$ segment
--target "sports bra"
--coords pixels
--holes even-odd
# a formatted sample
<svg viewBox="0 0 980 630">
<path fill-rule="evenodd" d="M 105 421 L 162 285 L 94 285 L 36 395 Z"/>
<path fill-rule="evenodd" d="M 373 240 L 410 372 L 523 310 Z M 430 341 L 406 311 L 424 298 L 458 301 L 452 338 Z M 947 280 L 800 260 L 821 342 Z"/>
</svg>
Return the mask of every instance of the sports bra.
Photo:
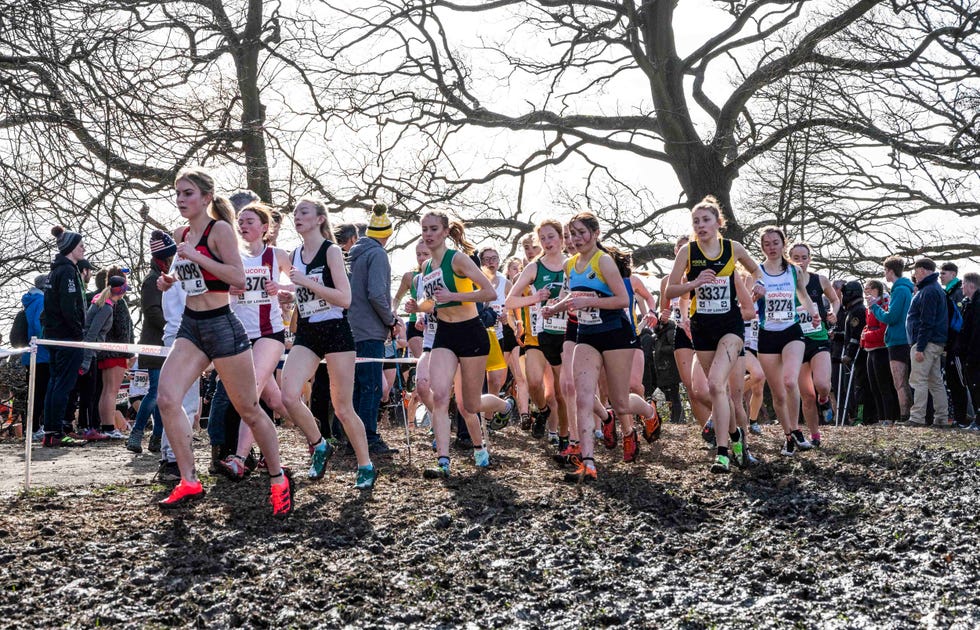
<svg viewBox="0 0 980 630">
<path fill-rule="evenodd" d="M 206 292 L 228 292 L 230 285 L 192 261 L 178 259 L 175 263 L 173 269 L 188 296 L 199 295 Z M 217 220 L 211 219 L 194 249 L 206 257 L 219 263 L 223 263 L 208 246 L 208 237 Z M 191 227 L 187 227 L 182 234 L 180 242 L 185 242 Z"/>
</svg>

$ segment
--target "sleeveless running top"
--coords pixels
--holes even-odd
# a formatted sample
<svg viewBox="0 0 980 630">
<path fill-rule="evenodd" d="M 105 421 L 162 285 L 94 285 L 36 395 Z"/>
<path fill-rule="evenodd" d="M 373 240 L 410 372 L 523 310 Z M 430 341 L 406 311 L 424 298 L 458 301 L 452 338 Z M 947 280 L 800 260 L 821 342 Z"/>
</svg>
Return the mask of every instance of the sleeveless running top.
<svg viewBox="0 0 980 630">
<path fill-rule="evenodd" d="M 233 309 L 243 324 L 249 338 L 253 339 L 277 333 L 284 330 L 282 311 L 278 299 L 271 297 L 265 290 L 266 283 L 279 277 L 279 269 L 274 248 L 266 246 L 257 256 L 241 255 L 245 273 L 245 286 L 243 295 L 233 299 Z"/>
<path fill-rule="evenodd" d="M 826 324 L 827 311 L 823 299 L 823 288 L 820 281 L 820 276 L 814 273 L 810 273 L 806 288 L 806 293 L 817 307 L 821 320 L 820 326 L 814 326 L 812 316 L 803 305 L 798 305 L 798 317 L 800 324 L 805 336 L 816 341 L 829 340 Z"/>
<path fill-rule="evenodd" d="M 547 289 L 550 297 L 543 303 L 536 303 L 529 306 L 526 310 L 525 330 L 530 331 L 536 341 L 537 336 L 544 332 L 552 334 L 564 334 L 567 324 L 564 313 L 556 314 L 549 318 L 544 318 L 541 313 L 543 305 L 553 305 L 559 301 L 564 284 L 565 274 L 564 262 L 559 270 L 552 270 L 546 267 L 542 261 L 535 261 L 536 269 L 536 275 L 528 289 L 533 293 L 541 289 Z"/>
<path fill-rule="evenodd" d="M 610 297 L 614 295 L 601 272 L 598 261 L 604 252 L 597 250 L 589 260 L 584 269 L 580 272 L 576 270 L 576 265 L 580 258 L 580 254 L 575 254 L 567 263 L 570 293 L 573 296 L 596 297 Z M 576 314 L 579 333 L 592 334 L 614 330 L 623 327 L 631 328 L 625 309 L 602 309 L 594 307 L 578 309 Z"/>
<path fill-rule="evenodd" d="M 716 277 L 714 281 L 696 288 L 691 293 L 690 315 L 692 319 L 704 324 L 720 323 L 735 319 L 742 321 L 736 297 L 735 284 L 735 262 L 732 241 L 719 237 L 721 251 L 717 258 L 711 259 L 703 253 L 696 240 L 690 242 L 688 249 L 689 256 L 686 276 L 688 281 L 693 281 L 706 269 L 714 270 Z"/>
<path fill-rule="evenodd" d="M 296 291 L 296 308 L 299 319 L 298 325 L 341 319 L 345 316 L 345 310 L 318 297 L 309 288 L 297 286 Z M 296 248 L 291 257 L 293 266 L 301 274 L 317 283 L 329 288 L 335 288 L 331 272 L 327 263 L 327 250 L 335 244 L 330 241 L 325 240 L 308 265 L 302 261 L 302 247 Z"/>
<path fill-rule="evenodd" d="M 791 265 L 776 275 L 769 275 L 764 266 L 760 264 L 766 291 L 763 301 L 763 307 L 760 315 L 761 329 L 767 331 L 781 331 L 787 329 L 797 322 L 796 273 L 796 267 Z"/>
<path fill-rule="evenodd" d="M 468 277 L 457 275 L 451 266 L 457 250 L 447 249 L 438 268 L 432 269 L 432 260 L 427 261 L 423 274 L 422 286 L 424 298 L 434 300 L 434 292 L 440 288 L 444 288 L 449 291 L 463 293 L 475 291 L 474 284 Z M 464 303 L 457 301 L 442 303 L 436 303 L 436 307 L 449 307 L 460 306 Z"/>
<path fill-rule="evenodd" d="M 188 296 L 199 295 L 208 292 L 228 292 L 229 284 L 218 278 L 194 262 L 184 259 L 178 259 L 173 264 L 172 271 Z M 208 237 L 217 220 L 211 219 L 194 249 L 206 257 L 219 263 L 223 263 L 208 246 Z M 181 235 L 181 242 L 185 242 L 190 229 L 188 226 Z"/>
</svg>

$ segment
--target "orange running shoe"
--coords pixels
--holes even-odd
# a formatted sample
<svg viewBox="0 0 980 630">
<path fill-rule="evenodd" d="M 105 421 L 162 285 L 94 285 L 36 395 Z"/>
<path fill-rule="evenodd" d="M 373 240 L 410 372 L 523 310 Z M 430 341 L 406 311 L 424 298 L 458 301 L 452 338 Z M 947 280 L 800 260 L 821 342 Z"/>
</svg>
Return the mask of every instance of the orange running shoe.
<svg viewBox="0 0 980 630">
<path fill-rule="evenodd" d="M 624 436 L 623 441 L 624 462 L 630 463 L 635 462 L 638 457 L 639 451 L 638 431 L 634 426 L 634 429 L 631 433 Z"/>
<path fill-rule="evenodd" d="M 617 417 L 613 409 L 607 407 L 606 409 L 609 415 L 607 419 L 602 421 L 601 425 L 603 436 L 603 443 L 606 449 L 613 449 L 616 445 L 616 429 Z"/>
<path fill-rule="evenodd" d="M 581 449 L 578 444 L 570 445 L 560 452 L 554 455 L 554 459 L 559 465 L 563 467 L 567 465 L 577 466 L 581 460 Z"/>
<path fill-rule="evenodd" d="M 285 468 L 281 468 L 284 479 L 283 483 L 270 485 L 270 502 L 273 508 L 273 515 L 276 517 L 284 518 L 292 512 L 293 508 L 293 503 L 294 485 L 291 472 Z"/>
<path fill-rule="evenodd" d="M 564 478 L 565 482 L 578 483 L 596 482 L 597 478 L 596 468 L 587 466 L 582 459 L 578 459 L 576 470 L 565 473 Z M 591 461 L 593 458 L 586 458 Z"/>
<path fill-rule="evenodd" d="M 190 482 L 182 479 L 167 498 L 158 502 L 158 506 L 163 510 L 175 509 L 188 503 L 196 501 L 204 497 L 205 491 L 200 481 Z"/>
<path fill-rule="evenodd" d="M 654 405 L 654 414 L 650 417 L 644 419 L 643 435 L 647 442 L 651 443 L 660 439 L 661 435 L 662 425 L 659 413 Z"/>
</svg>

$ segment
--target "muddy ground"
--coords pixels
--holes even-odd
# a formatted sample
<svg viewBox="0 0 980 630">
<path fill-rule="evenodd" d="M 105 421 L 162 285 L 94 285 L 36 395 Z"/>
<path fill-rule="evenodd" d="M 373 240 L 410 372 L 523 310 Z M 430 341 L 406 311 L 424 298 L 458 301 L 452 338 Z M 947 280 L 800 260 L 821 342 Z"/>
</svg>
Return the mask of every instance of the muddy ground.
<svg viewBox="0 0 980 630">
<path fill-rule="evenodd" d="M 620 451 L 599 453 L 600 482 L 587 488 L 565 485 L 543 446 L 513 427 L 496 436 L 494 469 L 478 473 L 463 453 L 454 460 L 455 477 L 446 483 L 421 480 L 421 465 L 431 463 L 431 453 L 417 450 L 409 467 L 405 452 L 378 462 L 383 474 L 372 494 L 353 489 L 353 459 L 336 457 L 322 482 L 300 482 L 295 514 L 283 523 L 270 518 L 265 477 L 255 476 L 241 484 L 205 477 L 209 494 L 203 502 L 177 515 L 161 514 L 152 504 L 167 494 L 165 486 L 152 482 L 153 455 L 130 456 L 118 442 L 68 450 L 36 449 L 35 489 L 22 493 L 23 446 L 9 441 L 0 444 L 0 586 L 0 615 L 6 627 L 183 626 L 210 627 L 644 627 L 976 627 L 980 622 L 980 434 L 948 430 L 858 427 L 826 430 L 823 449 L 791 459 L 779 458 L 775 426 L 753 444 L 762 466 L 721 477 L 707 474 L 710 455 L 690 425 L 668 425 L 662 442 L 643 450 L 640 464 L 622 464 Z M 295 431 L 284 431 L 285 460 L 301 468 L 306 462 L 305 449 Z M 199 444 L 200 468 L 206 469 L 204 443 Z"/>
</svg>

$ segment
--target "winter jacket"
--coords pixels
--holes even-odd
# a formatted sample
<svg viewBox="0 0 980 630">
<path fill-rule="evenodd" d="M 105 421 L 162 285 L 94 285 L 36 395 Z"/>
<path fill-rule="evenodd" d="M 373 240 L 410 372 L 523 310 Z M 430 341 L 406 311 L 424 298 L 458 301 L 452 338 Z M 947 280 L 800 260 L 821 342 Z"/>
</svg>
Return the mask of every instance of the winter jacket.
<svg viewBox="0 0 980 630">
<path fill-rule="evenodd" d="M 163 334 L 166 323 L 162 306 L 163 293 L 157 288 L 157 281 L 161 274 L 156 264 L 152 264 L 151 270 L 141 284 L 141 297 L 142 327 L 139 343 L 143 345 L 163 346 Z M 143 369 L 161 369 L 165 358 L 147 355 L 141 355 L 139 361 L 139 367 Z"/>
<path fill-rule="evenodd" d="M 845 312 L 844 329 L 844 356 L 850 361 L 855 358 L 860 348 L 860 342 L 866 322 L 867 310 L 864 305 L 862 299 L 860 298 L 854 300 L 849 304 L 844 307 Z"/>
<path fill-rule="evenodd" d="M 28 327 L 28 339 L 35 337 L 42 338 L 41 321 L 44 304 L 44 292 L 39 289 L 32 287 L 28 292 L 23 295 L 21 299 L 26 315 Z M 40 345 L 37 348 L 36 363 L 48 363 L 50 359 L 48 350 L 46 346 Z M 30 353 L 24 353 L 21 357 L 22 365 L 27 366 L 30 364 Z"/>
<path fill-rule="evenodd" d="M 105 338 L 105 341 L 115 343 L 123 343 L 130 344 L 134 343 L 134 332 L 132 319 L 128 304 L 124 298 L 121 297 L 114 300 L 112 325 Z M 99 351 L 98 356 L 99 360 L 114 358 L 129 358 L 133 356 L 133 353 L 102 351 Z"/>
<path fill-rule="evenodd" d="M 358 240 L 349 251 L 351 292 L 352 297 L 348 316 L 355 342 L 374 340 L 383 341 L 388 337 L 389 331 L 395 320 L 392 310 L 391 297 L 391 271 L 388 256 L 380 242 L 369 237 Z"/>
<path fill-rule="evenodd" d="M 965 364 L 972 366 L 980 366 L 980 301 L 975 293 L 973 298 L 964 298 L 961 309 L 963 318 L 963 326 L 957 338 L 957 354 Z"/>
<path fill-rule="evenodd" d="M 76 265 L 62 254 L 58 254 L 53 260 L 49 277 L 49 286 L 44 295 L 43 322 L 44 338 L 51 339 L 81 341 L 86 319 L 83 281 Z"/>
<path fill-rule="evenodd" d="M 86 314 L 86 324 L 83 335 L 83 341 L 95 343 L 105 342 L 108 334 L 113 324 L 114 307 L 112 302 L 108 299 L 101 307 L 95 298 Z M 96 356 L 96 351 L 91 349 L 85 349 L 81 369 L 84 373 L 94 367 L 92 363 Z"/>
<path fill-rule="evenodd" d="M 886 347 L 885 336 L 887 327 L 876 318 L 873 309 L 866 312 L 866 324 L 862 332 L 860 342 L 860 346 L 867 350 L 873 350 Z M 888 311 L 888 296 L 886 295 L 872 303 L 881 306 L 884 310 Z"/>
<path fill-rule="evenodd" d="M 870 310 L 879 322 L 886 324 L 885 343 L 887 347 L 899 346 L 909 344 L 906 328 L 907 313 L 911 303 L 914 285 L 908 278 L 900 277 L 893 284 L 887 309 L 878 304 L 871 305 Z"/>
<path fill-rule="evenodd" d="M 909 341 L 916 351 L 924 353 L 927 343 L 945 344 L 948 337 L 948 328 L 946 295 L 938 280 L 939 273 L 934 271 L 917 284 L 918 291 L 913 297 L 906 322 L 906 328 Z"/>
<path fill-rule="evenodd" d="M 963 300 L 962 281 L 958 278 L 954 278 L 944 289 L 945 293 L 952 299 L 953 303 L 958 305 Z"/>
</svg>

